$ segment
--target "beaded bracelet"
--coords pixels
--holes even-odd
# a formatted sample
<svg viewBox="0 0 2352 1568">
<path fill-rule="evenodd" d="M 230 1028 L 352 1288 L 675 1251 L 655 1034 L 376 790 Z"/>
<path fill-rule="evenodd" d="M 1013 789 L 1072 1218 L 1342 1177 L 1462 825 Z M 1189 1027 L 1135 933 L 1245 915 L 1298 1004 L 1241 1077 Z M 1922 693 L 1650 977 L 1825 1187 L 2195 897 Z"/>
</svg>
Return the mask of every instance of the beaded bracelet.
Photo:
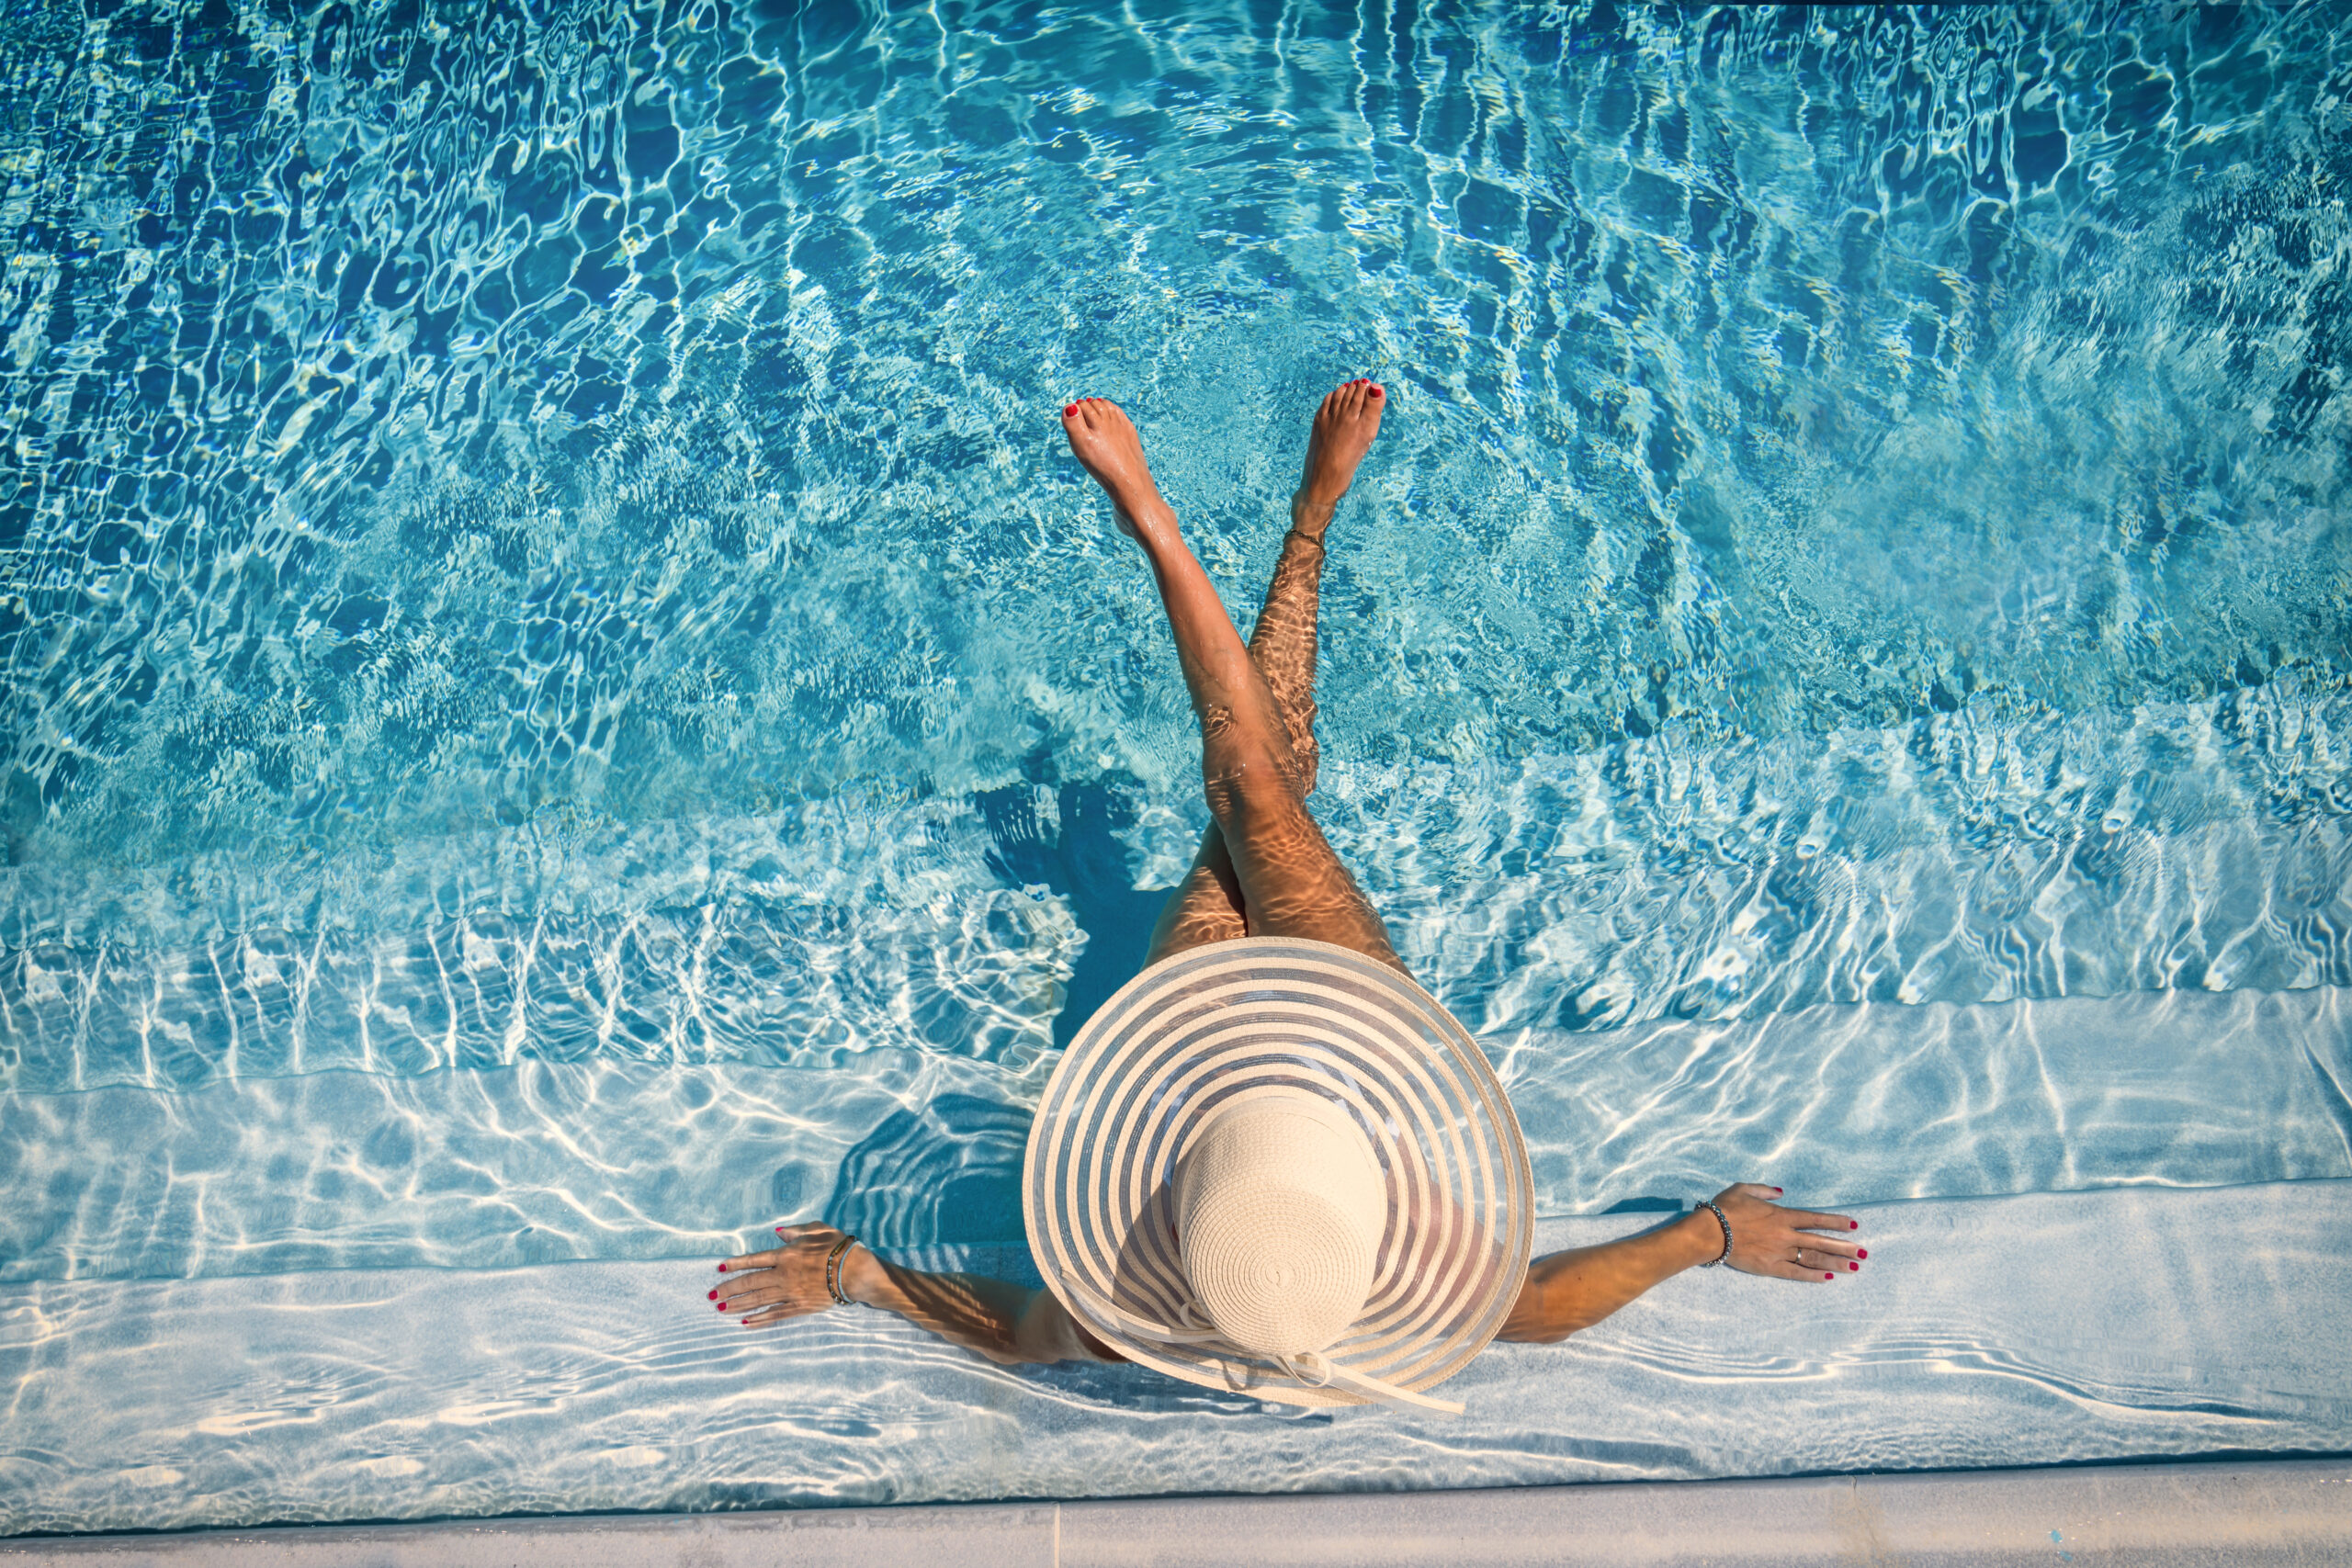
<svg viewBox="0 0 2352 1568">
<path fill-rule="evenodd" d="M 856 1237 L 845 1235 L 828 1252 L 825 1268 L 825 1283 L 835 1305 L 843 1306 L 855 1304 L 842 1289 L 841 1281 L 841 1264 L 847 1251 L 858 1243 Z"/>
<path fill-rule="evenodd" d="M 1702 1200 L 1699 1204 L 1713 1213 L 1722 1229 L 1724 1239 L 1724 1245 L 1721 1254 L 1702 1267 L 1713 1267 L 1726 1262 L 1731 1254 L 1733 1244 L 1733 1232 L 1727 1218 L 1717 1203 L 1712 1200 Z"/>
</svg>

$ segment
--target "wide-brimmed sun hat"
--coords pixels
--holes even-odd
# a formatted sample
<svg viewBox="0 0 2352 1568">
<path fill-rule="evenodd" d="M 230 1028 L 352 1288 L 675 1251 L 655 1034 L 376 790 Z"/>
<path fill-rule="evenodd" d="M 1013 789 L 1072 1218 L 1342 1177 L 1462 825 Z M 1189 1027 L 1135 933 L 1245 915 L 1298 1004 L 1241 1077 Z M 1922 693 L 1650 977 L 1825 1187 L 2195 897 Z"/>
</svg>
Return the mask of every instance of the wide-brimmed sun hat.
<svg viewBox="0 0 2352 1568">
<path fill-rule="evenodd" d="M 1532 1244 L 1532 1175 L 1521 1133 L 1498 1079 L 1470 1035 L 1426 990 L 1393 968 L 1347 948 L 1304 939 L 1250 938 L 1204 944 L 1149 967 L 1122 988 L 1079 1031 L 1052 1076 L 1030 1134 L 1024 1173 L 1024 1218 L 1034 1256 L 1048 1287 L 1084 1327 L 1130 1359 L 1191 1382 L 1306 1406 L 1377 1402 L 1460 1412 L 1424 1393 L 1457 1371 L 1494 1337 L 1519 1296 Z"/>
</svg>

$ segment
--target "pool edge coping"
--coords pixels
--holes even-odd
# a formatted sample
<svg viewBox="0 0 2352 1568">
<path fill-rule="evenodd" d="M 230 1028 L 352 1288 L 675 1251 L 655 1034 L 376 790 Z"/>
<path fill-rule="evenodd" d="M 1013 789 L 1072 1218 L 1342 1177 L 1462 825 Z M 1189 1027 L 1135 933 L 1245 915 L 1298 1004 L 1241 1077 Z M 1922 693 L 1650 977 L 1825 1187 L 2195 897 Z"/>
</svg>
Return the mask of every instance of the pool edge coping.
<svg viewBox="0 0 2352 1568">
<path fill-rule="evenodd" d="M 1058 1502 L 959 1503 L 702 1513 L 534 1516 L 403 1523 L 266 1526 L 210 1530 L 0 1538 L 0 1562 L 157 1563 L 177 1568 L 259 1562 L 296 1568 L 487 1568 L 543 1562 L 588 1568 L 672 1561 L 710 1567 L 903 1563 L 914 1553 L 954 1552 L 956 1568 L 1355 1562 L 1517 1564 L 1573 1560 L 1590 1563 L 2062 1563 L 2081 1559 L 2156 1564 L 2213 1562 L 2352 1562 L 2352 1458 L 2284 1458 L 1699 1481 L 1605 1483 L 1452 1491 L 1165 1496 Z"/>
</svg>

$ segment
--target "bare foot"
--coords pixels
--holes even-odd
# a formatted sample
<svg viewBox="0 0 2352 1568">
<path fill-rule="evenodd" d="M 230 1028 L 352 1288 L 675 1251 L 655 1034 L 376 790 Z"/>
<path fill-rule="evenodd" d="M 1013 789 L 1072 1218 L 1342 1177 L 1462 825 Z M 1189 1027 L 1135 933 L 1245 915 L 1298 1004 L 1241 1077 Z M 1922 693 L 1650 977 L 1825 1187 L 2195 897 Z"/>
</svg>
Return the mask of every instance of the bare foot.
<svg viewBox="0 0 2352 1568">
<path fill-rule="evenodd" d="M 1346 383 L 1329 393 L 1314 417 L 1302 481 L 1293 499 L 1293 525 L 1309 536 L 1319 539 L 1338 502 L 1351 485 L 1356 468 L 1376 435 L 1385 404 L 1384 390 L 1373 381 L 1361 379 Z"/>
<path fill-rule="evenodd" d="M 1066 406 L 1062 414 L 1064 429 L 1075 457 L 1112 500 L 1118 526 L 1131 536 L 1137 536 L 1138 519 L 1157 522 L 1163 514 L 1172 517 L 1156 488 L 1144 456 L 1138 433 L 1123 411 L 1108 400 L 1090 397 Z"/>
</svg>

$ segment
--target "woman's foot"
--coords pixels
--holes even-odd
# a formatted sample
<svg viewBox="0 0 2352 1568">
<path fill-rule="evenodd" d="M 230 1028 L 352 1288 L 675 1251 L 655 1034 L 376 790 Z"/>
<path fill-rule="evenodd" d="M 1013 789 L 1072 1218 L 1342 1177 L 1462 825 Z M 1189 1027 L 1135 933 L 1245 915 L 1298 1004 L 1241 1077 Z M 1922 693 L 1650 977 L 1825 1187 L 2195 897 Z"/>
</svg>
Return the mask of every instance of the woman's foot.
<svg viewBox="0 0 2352 1568">
<path fill-rule="evenodd" d="M 1366 378 L 1346 383 L 1329 393 L 1314 417 L 1302 481 L 1292 502 L 1294 526 L 1306 536 L 1319 540 L 1340 499 L 1350 487 L 1356 469 L 1378 431 L 1385 399 L 1382 388 Z"/>
<path fill-rule="evenodd" d="M 1062 414 L 1065 432 L 1075 456 L 1113 502 L 1115 520 L 1123 532 L 1138 538 L 1138 521 L 1158 525 L 1164 517 L 1172 523 L 1172 515 L 1157 491 L 1143 453 L 1138 433 L 1121 409 L 1108 400 L 1090 397 L 1066 406 Z"/>
</svg>

